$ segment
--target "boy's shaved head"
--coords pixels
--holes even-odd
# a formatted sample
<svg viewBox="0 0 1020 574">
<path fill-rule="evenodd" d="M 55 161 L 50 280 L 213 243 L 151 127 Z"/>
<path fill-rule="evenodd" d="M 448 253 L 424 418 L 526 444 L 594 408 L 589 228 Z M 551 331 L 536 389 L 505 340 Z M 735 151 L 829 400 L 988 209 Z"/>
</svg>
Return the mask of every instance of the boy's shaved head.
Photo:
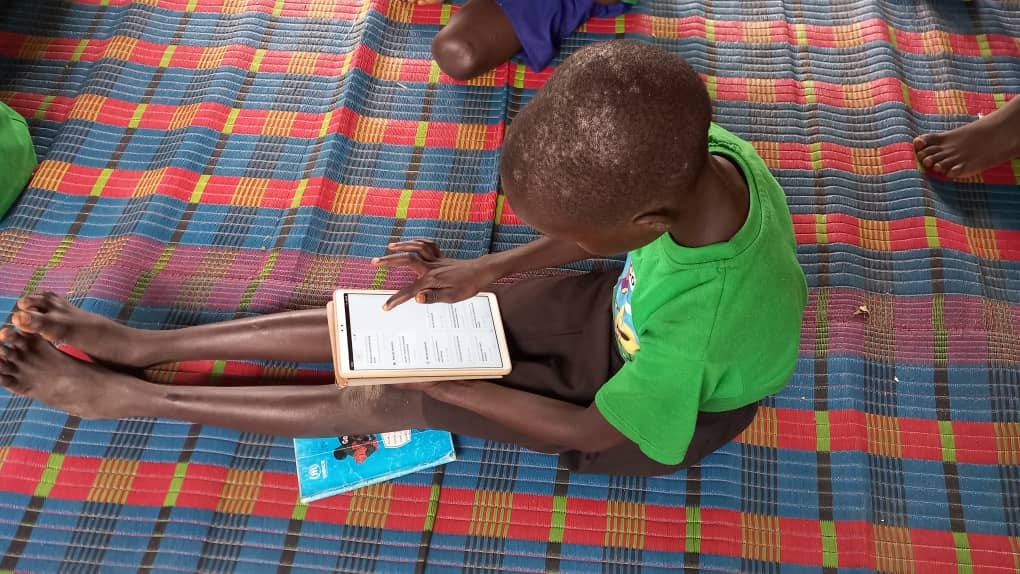
<svg viewBox="0 0 1020 574">
<path fill-rule="evenodd" d="M 647 209 L 660 207 L 666 197 L 680 194 L 695 183 L 708 157 L 707 135 L 711 117 L 711 101 L 699 76 L 683 58 L 647 44 L 631 41 L 611 41 L 586 47 L 565 60 L 527 106 L 520 112 L 506 133 L 500 168 L 503 187 L 511 202 L 527 203 L 529 210 L 589 224 L 606 224 L 625 220 Z"/>
</svg>

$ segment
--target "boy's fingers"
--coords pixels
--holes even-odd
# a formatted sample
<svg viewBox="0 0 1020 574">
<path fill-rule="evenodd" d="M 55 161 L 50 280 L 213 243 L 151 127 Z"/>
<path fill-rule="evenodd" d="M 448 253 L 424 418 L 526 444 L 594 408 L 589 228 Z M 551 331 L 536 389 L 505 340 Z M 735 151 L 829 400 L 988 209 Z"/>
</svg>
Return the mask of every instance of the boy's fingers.
<svg viewBox="0 0 1020 574">
<path fill-rule="evenodd" d="M 408 251 L 414 251 L 419 253 L 426 260 L 432 260 L 440 258 L 442 255 L 440 250 L 435 242 L 430 240 L 408 240 L 406 241 L 392 243 L 387 246 L 389 250 L 393 252 Z"/>
<path fill-rule="evenodd" d="M 416 253 L 409 251 L 402 252 L 393 254 L 378 258 L 373 258 L 370 263 L 375 266 L 386 267 L 411 267 L 420 275 L 424 274 L 428 270 L 425 263 Z"/>
<path fill-rule="evenodd" d="M 416 296 L 418 292 L 422 290 L 422 286 L 416 280 L 416 282 L 400 290 L 389 298 L 384 304 L 383 309 L 386 310 L 390 310 L 410 300 Z"/>
<path fill-rule="evenodd" d="M 423 241 L 414 239 L 416 240 L 408 240 L 390 243 L 387 245 L 387 249 L 391 251 L 400 251 L 412 247 L 417 246 L 421 246 Z"/>
</svg>

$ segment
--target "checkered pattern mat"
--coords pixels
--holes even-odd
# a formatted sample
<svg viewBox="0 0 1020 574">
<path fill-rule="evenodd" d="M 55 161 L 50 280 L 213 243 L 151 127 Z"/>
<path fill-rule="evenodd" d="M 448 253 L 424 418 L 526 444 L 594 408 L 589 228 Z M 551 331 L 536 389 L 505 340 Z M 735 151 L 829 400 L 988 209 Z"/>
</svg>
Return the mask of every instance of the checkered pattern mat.
<svg viewBox="0 0 1020 574">
<path fill-rule="evenodd" d="M 999 166 L 966 183 L 948 182 L 919 173 L 909 142 L 917 134 L 954 127 L 999 107 L 1020 91 L 1020 6 L 1011 1 L 882 2 L 875 0 L 763 2 L 646 0 L 624 18 L 592 22 L 565 43 L 566 52 L 598 39 L 637 37 L 685 55 L 706 78 L 721 124 L 753 142 L 787 190 L 811 290 L 797 374 L 743 436 L 686 473 L 651 479 L 574 476 L 555 467 L 555 458 L 460 436 L 458 463 L 306 506 L 298 503 L 289 440 L 162 420 L 81 421 L 0 390 L 0 572 L 435 572 L 458 571 L 570 572 L 755 571 L 1017 572 L 1020 561 L 1020 162 Z M 452 256 L 468 257 L 511 247 L 534 237 L 496 193 L 496 167 L 503 128 L 547 77 L 513 62 L 469 84 L 452 83 L 430 62 L 429 43 L 455 6 L 417 7 L 395 0 L 9 0 L 0 6 L 0 98 L 29 118 L 42 164 L 19 206 L 0 225 L 0 307 L 5 313 L 20 295 L 42 288 L 67 294 L 78 305 L 141 327 L 166 328 L 322 304 L 335 286 L 395 286 L 408 277 L 377 272 L 366 263 L 395 238 L 436 236 Z M 152 375 L 168 383 L 219 382 L 250 376 L 329 382 L 329 374 L 315 365 L 206 362 L 174 365 Z"/>
</svg>

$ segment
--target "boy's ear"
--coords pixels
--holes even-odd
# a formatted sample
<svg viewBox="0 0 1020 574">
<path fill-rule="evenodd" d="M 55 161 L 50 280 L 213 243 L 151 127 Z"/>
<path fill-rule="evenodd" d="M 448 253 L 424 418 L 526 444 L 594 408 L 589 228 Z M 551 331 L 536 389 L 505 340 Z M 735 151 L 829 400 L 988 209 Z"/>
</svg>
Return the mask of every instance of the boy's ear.
<svg viewBox="0 0 1020 574">
<path fill-rule="evenodd" d="M 652 229 L 660 233 L 664 233 L 670 230 L 671 223 L 671 219 L 663 212 L 654 211 L 656 212 L 648 212 L 638 215 L 632 220 L 634 224 Z"/>
</svg>

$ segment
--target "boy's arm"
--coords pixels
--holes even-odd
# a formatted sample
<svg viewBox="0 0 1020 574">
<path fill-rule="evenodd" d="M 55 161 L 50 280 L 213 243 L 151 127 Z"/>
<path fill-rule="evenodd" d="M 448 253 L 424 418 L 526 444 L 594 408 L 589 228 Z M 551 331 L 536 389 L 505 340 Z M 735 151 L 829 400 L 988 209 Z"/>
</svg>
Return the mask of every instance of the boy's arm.
<svg viewBox="0 0 1020 574">
<path fill-rule="evenodd" d="M 521 272 L 541 269 L 558 266 L 588 258 L 591 255 L 572 241 L 564 241 L 544 236 L 524 245 L 506 251 L 484 255 L 479 259 L 497 272 L 499 277 Z"/>
<path fill-rule="evenodd" d="M 379 267 L 396 267 L 403 266 L 412 268 L 418 276 L 417 280 L 397 292 L 385 303 L 384 308 L 390 309 L 414 298 L 420 303 L 452 303 L 469 298 L 500 278 L 513 273 L 556 266 L 586 258 L 590 255 L 575 243 L 543 237 L 525 245 L 503 252 L 491 254 L 468 260 L 448 258 L 444 256 L 436 243 L 430 240 L 412 240 L 389 244 L 388 249 L 394 253 L 372 260 L 372 264 Z"/>
<path fill-rule="evenodd" d="M 435 399 L 463 408 L 530 438 L 536 442 L 555 446 L 562 450 L 575 450 L 585 452 L 600 452 L 621 444 L 628 440 L 619 431 L 603 418 L 594 404 L 585 407 L 484 381 L 451 381 L 428 386 L 424 391 Z"/>
</svg>

